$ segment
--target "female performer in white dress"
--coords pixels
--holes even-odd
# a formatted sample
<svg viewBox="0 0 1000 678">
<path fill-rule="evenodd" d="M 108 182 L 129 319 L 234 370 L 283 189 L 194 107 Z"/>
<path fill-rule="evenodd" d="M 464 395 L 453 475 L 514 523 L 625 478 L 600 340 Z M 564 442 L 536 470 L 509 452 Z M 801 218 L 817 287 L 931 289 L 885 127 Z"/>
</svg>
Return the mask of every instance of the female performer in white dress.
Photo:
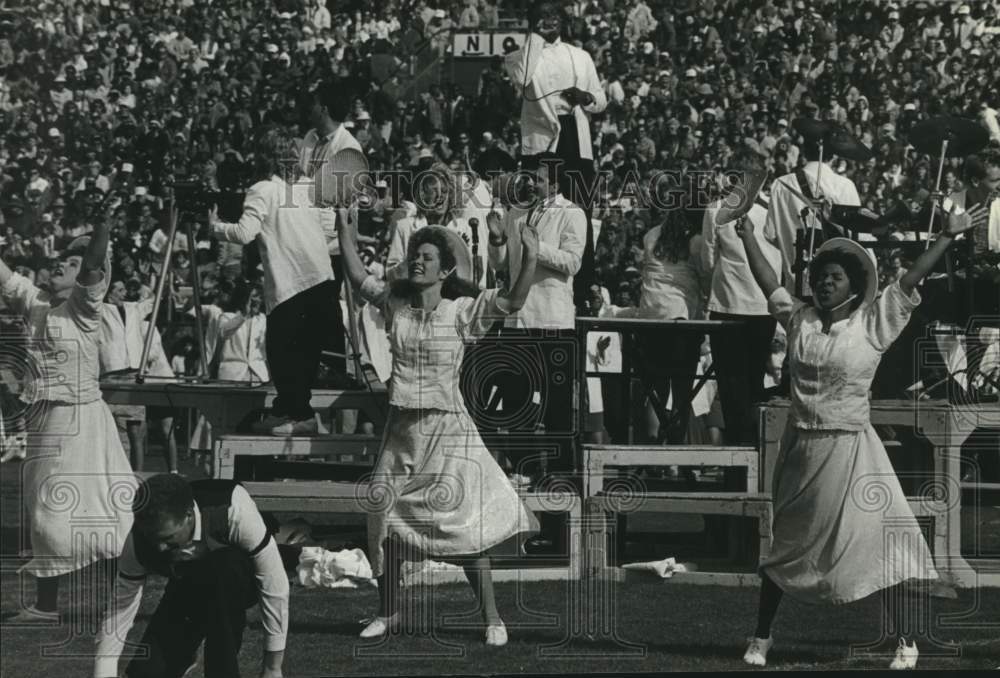
<svg viewBox="0 0 1000 678">
<path fill-rule="evenodd" d="M 118 436 L 114 418 L 102 397 L 99 382 L 99 329 L 111 262 L 107 259 L 109 220 L 103 221 L 89 237 L 78 238 L 69 248 L 51 275 L 48 295 L 0 261 L 0 293 L 6 305 L 24 318 L 28 326 L 31 381 L 21 400 L 30 407 L 28 454 L 23 467 L 21 489 L 25 513 L 30 524 L 32 560 L 21 569 L 37 577 L 37 602 L 6 621 L 14 623 L 57 620 L 60 577 L 98 561 L 117 557 L 132 525 L 131 501 L 137 483 Z"/>
<path fill-rule="evenodd" d="M 839 237 L 825 242 L 809 265 L 814 306 L 806 305 L 782 288 L 754 236 L 752 222 L 743 218 L 737 225 L 754 276 L 768 300 L 770 312 L 787 331 L 791 386 L 791 412 L 774 471 L 773 488 L 774 513 L 772 550 L 760 567 L 762 586 L 757 628 L 743 659 L 747 664 L 763 666 L 772 643 L 771 625 L 784 592 L 806 602 L 849 603 L 881 590 L 890 625 L 899 631 L 892 614 L 901 601 L 901 583 L 909 579 L 937 579 L 931 555 L 882 444 L 870 422 L 869 389 L 881 356 L 903 329 L 920 298 L 915 288 L 941 257 L 956 235 L 971 228 L 976 212 L 950 214 L 944 231 L 907 273 L 877 296 L 877 268 L 872 253 L 854 241 Z M 901 638 L 892 668 L 913 668 L 918 652 Z"/>
<path fill-rule="evenodd" d="M 462 399 L 459 381 L 465 341 L 482 337 L 496 320 L 523 307 L 536 265 L 538 243 L 536 231 L 526 228 L 520 233 L 524 251 L 521 273 L 509 292 L 482 291 L 469 282 L 472 268 L 467 248 L 457 234 L 441 226 L 425 226 L 411 235 L 408 244 L 408 277 L 390 284 L 367 274 L 357 251 L 355 228 L 345 210 L 338 211 L 339 238 L 348 276 L 366 300 L 380 307 L 386 320 L 393 360 L 389 390 L 390 410 L 380 453 L 370 486 L 369 551 L 374 574 L 378 577 L 381 609 L 378 616 L 360 633 L 363 638 L 381 636 L 399 624 L 398 595 L 401 560 L 426 557 L 462 561 L 487 625 L 486 644 L 497 646 L 507 643 L 507 632 L 496 608 L 487 550 L 536 525 L 507 478 L 484 445 Z"/>
</svg>

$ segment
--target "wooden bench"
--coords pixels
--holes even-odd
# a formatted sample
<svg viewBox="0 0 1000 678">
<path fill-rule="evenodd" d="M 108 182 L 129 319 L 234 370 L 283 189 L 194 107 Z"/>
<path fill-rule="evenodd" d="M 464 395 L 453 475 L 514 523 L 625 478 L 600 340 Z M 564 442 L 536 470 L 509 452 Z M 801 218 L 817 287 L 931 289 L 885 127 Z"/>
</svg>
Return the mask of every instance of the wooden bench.
<svg viewBox="0 0 1000 678">
<path fill-rule="evenodd" d="M 330 515 L 364 516 L 378 509 L 378 499 L 368 497 L 368 483 L 293 481 L 289 482 L 242 482 L 261 510 L 294 513 L 319 513 Z M 582 550 L 583 541 L 581 529 L 582 511 L 580 498 L 572 492 L 518 492 L 529 511 L 539 512 L 568 513 L 567 526 L 567 540 L 569 555 L 568 568 L 554 568 L 550 571 L 532 570 L 531 576 L 524 575 L 523 579 L 550 579 L 555 577 L 577 579 L 581 578 L 583 565 Z M 498 581 L 521 577 L 515 573 L 514 577 L 503 575 L 493 577 Z"/>
<path fill-rule="evenodd" d="M 584 517 L 584 577 L 624 579 L 625 571 L 608 564 L 610 525 L 615 524 L 614 514 L 636 512 L 640 511 L 704 515 L 730 515 L 756 518 L 758 524 L 759 558 L 763 559 L 769 554 L 771 541 L 772 505 L 771 496 L 755 494 L 709 493 L 644 493 L 638 494 L 613 492 L 585 499 Z M 729 585 L 751 585 L 757 581 L 757 574 L 748 573 L 693 572 L 675 575 L 680 581 Z"/>
<path fill-rule="evenodd" d="M 237 465 L 241 457 L 298 459 L 323 457 L 325 461 L 336 464 L 371 467 L 378 452 L 381 440 L 378 436 L 333 434 L 321 436 L 280 438 L 272 436 L 248 435 L 223 435 L 216 441 L 213 478 L 230 479 L 238 477 Z"/>
<path fill-rule="evenodd" d="M 759 492 L 758 453 L 754 447 L 730 447 L 674 445 L 670 446 L 608 445 L 584 445 L 582 450 L 584 475 L 584 497 L 591 497 L 602 493 L 605 489 L 606 469 L 610 467 L 663 466 L 675 465 L 682 466 L 713 466 L 745 468 L 747 473 L 747 494 Z"/>
</svg>

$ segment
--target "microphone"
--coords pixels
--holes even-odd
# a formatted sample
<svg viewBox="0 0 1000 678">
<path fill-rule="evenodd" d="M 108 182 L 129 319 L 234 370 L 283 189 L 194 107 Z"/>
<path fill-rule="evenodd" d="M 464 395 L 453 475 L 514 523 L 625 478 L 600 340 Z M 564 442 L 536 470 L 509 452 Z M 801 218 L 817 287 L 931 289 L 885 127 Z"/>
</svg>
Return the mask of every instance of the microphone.
<svg viewBox="0 0 1000 678">
<path fill-rule="evenodd" d="M 478 231 L 479 225 L 479 220 L 473 217 L 468 220 L 469 227 L 471 231 L 471 247 L 473 263 L 473 275 L 475 284 L 478 286 L 482 276 L 483 265 L 479 255 L 479 235 Z"/>
</svg>

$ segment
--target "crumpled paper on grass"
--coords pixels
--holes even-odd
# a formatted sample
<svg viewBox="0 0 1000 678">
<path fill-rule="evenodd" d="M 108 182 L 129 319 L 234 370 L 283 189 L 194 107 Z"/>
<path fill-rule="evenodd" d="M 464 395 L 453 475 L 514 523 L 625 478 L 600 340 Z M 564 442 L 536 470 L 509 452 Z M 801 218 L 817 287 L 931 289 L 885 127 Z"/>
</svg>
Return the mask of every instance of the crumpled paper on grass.
<svg viewBox="0 0 1000 678">
<path fill-rule="evenodd" d="M 346 549 L 336 552 L 329 551 L 321 547 L 304 547 L 300 555 L 297 571 L 300 584 L 307 588 L 356 588 L 364 584 L 375 585 L 371 566 L 362 549 Z"/>
<path fill-rule="evenodd" d="M 672 577 L 674 574 L 695 571 L 696 568 L 690 563 L 678 563 L 673 556 L 659 561 L 654 561 L 633 563 L 622 565 L 623 569 L 652 573 L 664 579 Z"/>
</svg>

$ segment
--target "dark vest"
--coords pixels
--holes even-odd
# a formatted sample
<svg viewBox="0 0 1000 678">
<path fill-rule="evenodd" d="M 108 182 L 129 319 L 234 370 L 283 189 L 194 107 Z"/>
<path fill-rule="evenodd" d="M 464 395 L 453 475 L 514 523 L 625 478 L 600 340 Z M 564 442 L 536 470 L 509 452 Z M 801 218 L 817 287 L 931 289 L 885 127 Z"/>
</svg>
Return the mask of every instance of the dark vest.
<svg viewBox="0 0 1000 678">
<path fill-rule="evenodd" d="M 137 560 L 147 571 L 171 578 L 180 578 L 184 576 L 185 570 L 195 566 L 211 551 L 229 546 L 230 525 L 229 514 L 233 491 L 240 483 L 230 480 L 200 480 L 191 483 L 194 499 L 197 504 L 201 520 L 201 539 L 194 543 L 194 548 L 181 551 L 161 551 L 138 531 L 133 528 L 132 535 Z M 270 538 L 269 533 L 257 548 L 247 555 L 254 555 L 266 546 Z"/>
</svg>

